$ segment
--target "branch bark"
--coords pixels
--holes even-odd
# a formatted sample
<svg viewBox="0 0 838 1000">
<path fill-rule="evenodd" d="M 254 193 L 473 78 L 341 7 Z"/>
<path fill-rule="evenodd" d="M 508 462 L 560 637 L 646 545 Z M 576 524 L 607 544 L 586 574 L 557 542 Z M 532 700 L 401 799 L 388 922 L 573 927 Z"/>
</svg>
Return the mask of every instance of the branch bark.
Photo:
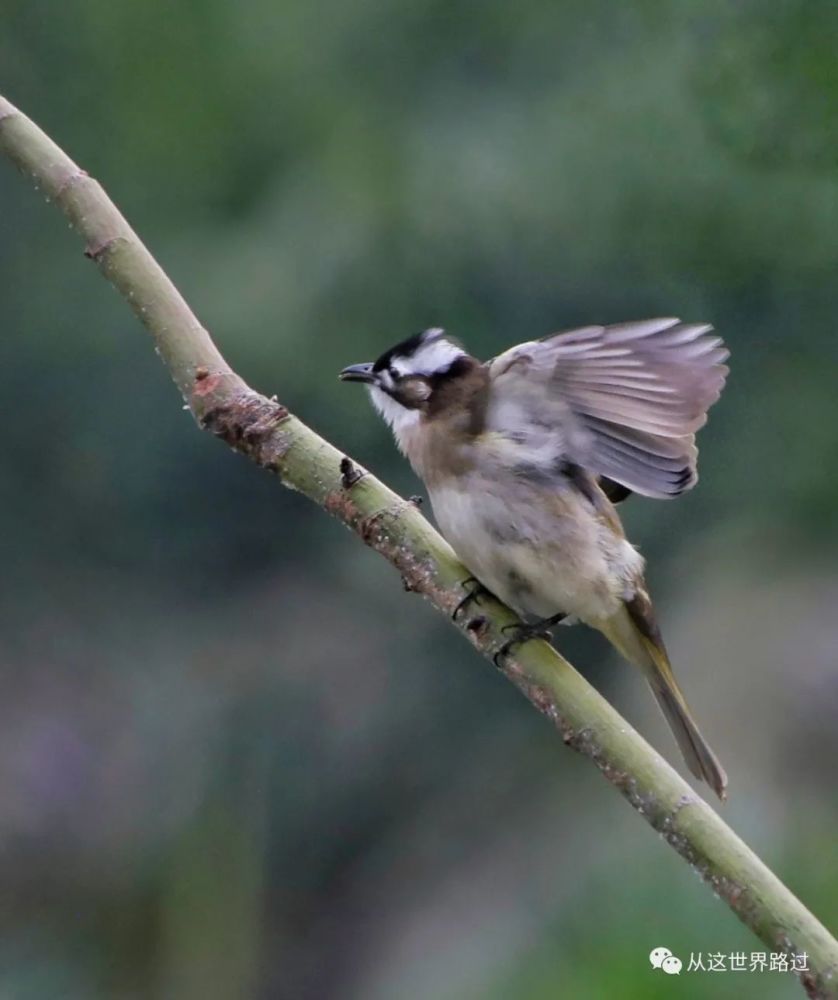
<svg viewBox="0 0 838 1000">
<path fill-rule="evenodd" d="M 343 522 L 400 571 L 406 588 L 422 595 L 449 618 L 463 595 L 461 582 L 469 575 L 451 549 L 412 504 L 397 495 L 277 403 L 253 391 L 229 366 L 180 294 L 99 185 L 80 168 L 30 120 L 0 96 L 0 150 L 57 205 L 86 242 L 85 252 L 119 291 L 152 336 L 157 349 L 199 425 L 219 437 Z M 591 760 L 605 777 L 771 950 L 808 955 L 808 968 L 797 973 L 810 998 L 838 998 L 838 942 L 675 771 L 622 718 L 556 651 L 543 641 L 531 641 L 503 662 L 502 673 L 555 725 L 565 743 Z M 480 614 L 454 624 L 479 652 L 491 659 L 505 640 L 501 628 L 518 620 L 507 607 L 490 598 L 481 601 Z"/>
</svg>

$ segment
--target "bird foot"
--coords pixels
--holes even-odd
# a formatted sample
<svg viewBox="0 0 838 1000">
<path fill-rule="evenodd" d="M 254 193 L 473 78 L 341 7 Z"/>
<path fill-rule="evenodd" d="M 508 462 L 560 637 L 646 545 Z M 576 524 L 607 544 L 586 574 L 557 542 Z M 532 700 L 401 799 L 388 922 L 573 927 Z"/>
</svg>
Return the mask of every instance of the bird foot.
<svg viewBox="0 0 838 1000">
<path fill-rule="evenodd" d="M 486 588 L 478 581 L 476 577 L 472 576 L 462 582 L 462 586 L 466 589 L 467 593 L 454 609 L 451 615 L 452 620 L 456 621 L 460 615 L 472 601 L 479 603 L 479 597 L 481 593 L 487 593 Z"/>
<path fill-rule="evenodd" d="M 517 623 L 505 626 L 500 630 L 504 633 L 514 632 L 513 636 L 503 644 L 493 657 L 496 667 L 500 667 L 502 661 L 517 647 L 533 639 L 541 639 L 550 642 L 552 638 L 551 628 L 564 620 L 567 616 L 562 613 L 531 623 Z"/>
</svg>

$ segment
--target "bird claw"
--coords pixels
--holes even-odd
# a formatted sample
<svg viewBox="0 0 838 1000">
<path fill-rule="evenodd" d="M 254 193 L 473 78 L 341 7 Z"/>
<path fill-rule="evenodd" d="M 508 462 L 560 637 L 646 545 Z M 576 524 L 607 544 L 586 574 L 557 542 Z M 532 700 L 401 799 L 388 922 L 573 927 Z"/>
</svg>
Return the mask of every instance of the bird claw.
<svg viewBox="0 0 838 1000">
<path fill-rule="evenodd" d="M 462 582 L 462 586 L 467 590 L 467 593 L 454 609 L 451 615 L 452 621 L 457 621 L 458 617 L 467 606 L 473 601 L 478 601 L 480 593 L 486 590 L 476 577 L 471 576 Z"/>
<path fill-rule="evenodd" d="M 493 655 L 493 661 L 496 667 L 500 668 L 502 660 L 506 658 L 514 648 L 534 639 L 542 639 L 550 643 L 552 639 L 551 627 L 561 622 L 566 617 L 563 613 L 530 624 L 516 623 L 504 626 L 500 629 L 503 633 L 514 631 L 515 635 L 504 643 L 498 651 Z"/>
</svg>

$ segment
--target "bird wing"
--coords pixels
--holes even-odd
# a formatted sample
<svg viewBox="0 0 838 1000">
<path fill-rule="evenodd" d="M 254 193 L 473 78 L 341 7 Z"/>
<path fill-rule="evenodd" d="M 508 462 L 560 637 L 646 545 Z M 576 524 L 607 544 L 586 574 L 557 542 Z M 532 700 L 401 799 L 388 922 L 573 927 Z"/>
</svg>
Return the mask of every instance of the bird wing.
<svg viewBox="0 0 838 1000">
<path fill-rule="evenodd" d="M 555 461 L 569 461 L 640 494 L 658 498 L 678 497 L 697 481 L 695 433 L 706 421 L 708 408 L 717 400 L 726 379 L 728 351 L 709 325 L 685 323 L 669 318 L 576 329 L 514 347 L 487 363 L 490 380 L 487 428 L 516 439 L 525 435 L 544 459 L 552 447 Z"/>
</svg>

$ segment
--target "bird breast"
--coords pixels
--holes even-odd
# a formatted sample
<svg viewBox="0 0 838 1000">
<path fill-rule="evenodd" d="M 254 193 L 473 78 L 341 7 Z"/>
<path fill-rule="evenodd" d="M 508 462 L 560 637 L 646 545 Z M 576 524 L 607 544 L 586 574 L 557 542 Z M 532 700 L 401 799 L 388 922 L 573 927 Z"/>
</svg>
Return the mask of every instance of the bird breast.
<svg viewBox="0 0 838 1000">
<path fill-rule="evenodd" d="M 642 575 L 643 561 L 638 552 L 594 508 L 590 501 L 563 477 L 556 476 L 549 486 L 510 472 L 488 475 L 472 469 L 469 473 L 429 484 L 430 498 L 439 527 L 468 569 L 491 591 L 522 615 L 546 617 L 562 612 L 590 622 L 611 616 L 624 600 L 632 596 Z"/>
</svg>

